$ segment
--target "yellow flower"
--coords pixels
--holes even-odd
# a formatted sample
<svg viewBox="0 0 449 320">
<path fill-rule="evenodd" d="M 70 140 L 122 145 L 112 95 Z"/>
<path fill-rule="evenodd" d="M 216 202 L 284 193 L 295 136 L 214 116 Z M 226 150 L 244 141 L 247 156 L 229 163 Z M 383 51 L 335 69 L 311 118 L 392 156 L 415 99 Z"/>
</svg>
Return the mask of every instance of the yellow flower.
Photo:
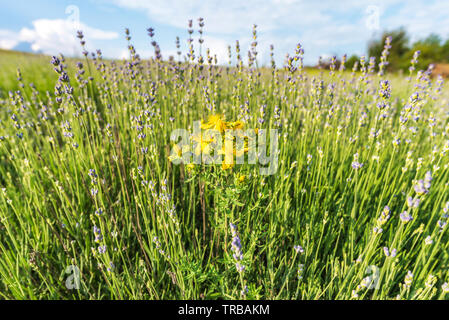
<svg viewBox="0 0 449 320">
<path fill-rule="evenodd" d="M 202 122 L 201 128 L 204 129 L 213 129 L 218 131 L 222 134 L 227 128 L 228 130 L 228 124 L 225 120 L 225 118 L 223 114 L 216 114 L 218 115 L 213 115 L 209 116 L 208 121 L 209 122 L 203 123 Z"/>
<path fill-rule="evenodd" d="M 213 137 L 208 138 L 210 139 L 205 139 L 202 134 L 198 135 L 194 135 L 193 134 L 192 139 L 194 142 L 194 152 L 196 155 L 200 155 L 201 153 L 208 154 L 209 154 L 211 150 L 210 143 L 214 142 Z"/>
<path fill-rule="evenodd" d="M 168 159 L 172 162 L 177 159 L 180 159 L 182 155 L 182 150 L 178 145 L 174 145 L 171 153 L 168 157 Z"/>
<path fill-rule="evenodd" d="M 240 175 L 237 177 L 237 181 L 240 183 L 244 183 L 246 179 L 246 175 Z"/>
<path fill-rule="evenodd" d="M 186 165 L 186 168 L 189 173 L 191 173 L 195 168 L 195 164 L 191 163 L 190 163 Z"/>
<path fill-rule="evenodd" d="M 244 123 L 239 120 L 232 122 L 226 122 L 224 114 L 209 115 L 207 122 L 201 121 L 201 129 L 208 130 L 215 130 L 223 134 L 227 129 L 236 130 L 242 130 L 244 127 Z M 224 138 L 222 150 L 218 150 L 219 155 L 224 155 L 224 160 L 222 164 L 222 169 L 225 170 L 232 168 L 234 165 L 234 158 L 236 155 L 240 157 L 241 156 L 248 152 L 249 148 L 248 138 L 244 137 L 244 146 L 238 148 L 241 150 L 234 150 L 233 143 L 229 145 L 226 144 L 226 137 Z M 198 155 L 202 153 L 204 154 L 208 154 L 212 151 L 212 147 L 210 144 L 215 141 L 213 135 L 208 139 L 197 135 L 192 137 L 192 141 L 196 142 L 194 149 L 194 153 Z M 240 137 L 245 134 L 239 133 Z"/>
<path fill-rule="evenodd" d="M 242 121 L 238 120 L 239 121 L 232 122 L 228 122 L 227 124 L 228 128 L 236 130 L 239 129 L 243 129 L 244 124 L 243 123 Z"/>
<path fill-rule="evenodd" d="M 226 162 L 223 162 L 222 165 L 222 169 L 225 170 L 232 168 L 234 166 L 233 162 L 232 164 L 226 164 Z"/>
</svg>

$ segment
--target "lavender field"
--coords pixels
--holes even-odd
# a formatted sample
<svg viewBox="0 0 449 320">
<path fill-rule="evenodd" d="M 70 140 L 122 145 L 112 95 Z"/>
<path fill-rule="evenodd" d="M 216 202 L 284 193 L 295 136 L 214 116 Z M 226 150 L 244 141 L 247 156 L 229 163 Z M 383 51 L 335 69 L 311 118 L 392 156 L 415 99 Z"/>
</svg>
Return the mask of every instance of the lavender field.
<svg viewBox="0 0 449 320">
<path fill-rule="evenodd" d="M 124 30 L 129 59 L 103 59 L 101 50 L 89 50 L 89 39 L 81 30 L 76 34 L 83 55 L 79 58 L 0 51 L 0 286 L 0 298 L 5 299 L 448 299 L 449 288 L 448 222 L 449 206 L 449 91 L 442 78 L 432 73 L 432 65 L 422 71 L 416 67 L 421 56 L 417 51 L 411 60 L 409 72 L 402 75 L 386 72 L 392 40 L 387 37 L 381 57 L 362 57 L 353 64 L 335 57 L 319 68 L 304 68 L 304 46 L 293 42 L 283 65 L 276 64 L 275 54 L 286 55 L 271 47 L 271 64 L 261 65 L 258 60 L 258 29 L 254 25 L 250 50 L 242 50 L 238 41 L 229 45 L 229 63 L 221 65 L 202 39 L 203 20 L 188 25 L 189 52 L 181 51 L 169 59 L 160 48 L 153 28 L 146 30 L 154 53 L 151 59 L 142 59 L 133 45 L 132 30 Z"/>
</svg>

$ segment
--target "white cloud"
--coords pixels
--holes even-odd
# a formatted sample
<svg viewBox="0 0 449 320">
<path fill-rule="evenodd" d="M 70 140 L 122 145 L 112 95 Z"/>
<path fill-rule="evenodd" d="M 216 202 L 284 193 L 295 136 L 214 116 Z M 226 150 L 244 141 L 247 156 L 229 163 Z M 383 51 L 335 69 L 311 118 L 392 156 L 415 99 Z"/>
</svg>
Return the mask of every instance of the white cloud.
<svg viewBox="0 0 449 320">
<path fill-rule="evenodd" d="M 319 2 L 312 3 L 303 1 L 291 0 L 260 1 L 254 0 L 241 1 L 235 0 L 216 0 L 206 1 L 194 0 L 190 1 L 172 0 L 154 0 L 150 2 L 143 0 L 114 0 L 120 6 L 132 9 L 143 10 L 154 20 L 160 23 L 176 27 L 185 29 L 189 19 L 194 19 L 195 28 L 197 28 L 197 18 L 202 16 L 205 20 L 207 32 L 222 34 L 233 34 L 245 32 L 250 33 L 251 29 L 253 23 L 260 23 L 260 31 L 268 31 L 277 29 L 285 25 L 298 26 L 305 25 L 312 22 L 321 23 L 325 21 L 329 21 L 329 17 L 316 7 Z"/>
<path fill-rule="evenodd" d="M 323 1 L 288 0 L 210 0 L 206 1 L 196 0 L 115 0 L 116 4 L 125 8 L 144 11 L 151 20 L 160 24 L 185 30 L 189 19 L 194 19 L 194 30 L 198 29 L 197 17 L 203 17 L 205 21 L 205 32 L 221 45 L 216 50 L 222 52 L 223 42 L 234 45 L 236 39 L 249 38 L 253 22 L 258 24 L 260 56 L 267 60 L 268 44 L 274 44 L 277 52 L 277 63 L 281 62 L 286 52 L 292 52 L 297 42 L 301 43 L 305 49 L 305 63 L 316 63 L 319 55 L 323 53 L 332 54 L 354 53 L 364 51 L 367 43 L 375 34 L 405 25 L 412 34 L 412 40 L 436 32 L 446 38 L 445 30 L 449 30 L 449 2 L 413 0 L 405 2 L 398 0 L 374 0 L 367 2 L 357 0 Z M 373 7 L 379 18 L 379 29 L 375 30 L 369 26 Z M 242 49 L 242 54 L 246 57 L 246 51 Z"/>
<path fill-rule="evenodd" d="M 227 41 L 223 39 L 210 36 L 205 36 L 203 37 L 204 41 L 202 48 L 202 55 L 206 57 L 206 49 L 209 48 L 210 50 L 210 55 L 213 57 L 215 54 L 217 57 L 218 63 L 223 64 L 225 64 L 228 60 L 228 45 L 231 45 Z M 197 45 L 197 50 L 199 50 L 198 46 Z"/>
<path fill-rule="evenodd" d="M 115 32 L 110 32 L 90 27 L 80 22 L 78 25 L 74 24 L 69 20 L 58 19 L 54 20 L 42 19 L 32 21 L 33 29 L 23 28 L 19 33 L 19 40 L 31 43 L 31 48 L 35 51 L 41 51 L 48 54 L 53 54 L 59 52 L 70 55 L 75 55 L 79 54 L 80 48 L 79 41 L 76 37 L 77 26 L 82 30 L 87 40 L 109 40 L 118 38 L 118 34 Z"/>
<path fill-rule="evenodd" d="M 297 43 L 301 43 L 306 51 L 305 62 L 311 64 L 315 63 L 320 53 L 335 50 L 329 46 L 341 48 L 342 44 L 356 42 L 364 45 L 369 37 L 364 18 L 366 5 L 362 5 L 357 1 L 344 0 L 337 2 L 333 2 L 290 0 L 268 0 L 264 1 L 248 0 L 244 2 L 237 0 L 186 1 L 176 0 L 155 0 L 150 2 L 143 0 L 114 0 L 118 5 L 127 8 L 137 10 L 144 10 L 151 20 L 156 21 L 161 24 L 186 30 L 188 19 L 194 19 L 194 30 L 198 29 L 197 17 L 203 17 L 205 21 L 205 33 L 210 36 L 210 41 L 206 38 L 205 44 L 213 51 L 219 52 L 219 63 L 227 62 L 227 45 L 231 44 L 234 50 L 235 40 L 239 39 L 242 49 L 241 55 L 246 58 L 251 40 L 252 25 L 257 23 L 259 50 L 258 60 L 263 63 L 269 63 L 269 44 L 275 45 L 277 63 L 282 64 L 286 52 L 293 52 Z M 360 12 L 356 19 L 336 20 L 336 12 L 341 16 L 353 11 Z"/>
<path fill-rule="evenodd" d="M 9 50 L 15 47 L 19 42 L 17 35 L 17 34 L 11 31 L 7 30 L 0 30 L 0 48 Z"/>
<path fill-rule="evenodd" d="M 118 33 L 106 31 L 90 27 L 80 22 L 74 24 L 73 21 L 60 19 L 51 20 L 47 19 L 39 19 L 32 22 L 32 28 L 23 28 L 18 32 L 14 32 L 6 30 L 0 30 L 0 47 L 7 49 L 12 49 L 21 42 L 25 42 L 30 43 L 32 50 L 36 52 L 42 52 L 46 54 L 53 54 L 62 53 L 66 55 L 79 55 L 81 51 L 79 41 L 76 37 L 76 30 L 82 30 L 87 40 L 86 40 L 89 47 L 97 40 L 110 40 L 118 38 Z"/>
<path fill-rule="evenodd" d="M 412 41 L 428 36 L 430 33 L 434 33 L 446 38 L 449 36 L 449 2 L 445 1 L 424 1 L 421 6 L 417 5 L 403 5 L 398 12 L 384 19 L 384 26 L 390 29 L 404 26 L 411 35 Z"/>
<path fill-rule="evenodd" d="M 145 13 L 156 27 L 156 37 L 165 59 L 170 55 L 177 57 L 173 39 L 166 38 L 158 38 L 160 28 L 179 29 L 179 35 L 186 35 L 187 21 L 193 18 L 196 55 L 198 54 L 198 17 L 203 17 L 205 21 L 205 37 L 203 56 L 206 48 L 210 48 L 212 53 L 217 55 L 219 63 L 228 63 L 227 45 L 232 45 L 232 56 L 235 57 L 235 39 L 240 41 L 242 58 L 246 59 L 250 44 L 252 27 L 254 23 L 258 25 L 258 63 L 269 63 L 269 45 L 274 44 L 276 61 L 278 65 L 282 64 L 286 53 L 293 54 L 297 42 L 301 43 L 305 51 L 305 64 L 315 64 L 319 55 L 337 55 L 357 53 L 363 53 L 369 40 L 383 31 L 405 26 L 412 36 L 412 40 L 426 36 L 433 31 L 446 38 L 449 34 L 445 34 L 449 27 L 449 2 L 429 0 L 410 0 L 405 3 L 400 0 L 371 0 L 367 2 L 358 0 L 320 1 L 292 0 L 248 0 L 244 2 L 240 0 L 113 0 L 119 7 Z M 116 58 L 121 58 L 127 55 L 124 42 L 103 41 L 117 38 L 119 34 L 92 28 L 80 22 L 77 28 L 71 19 L 61 20 L 40 19 L 33 21 L 31 28 L 25 28 L 16 33 L 6 30 L 0 30 L 0 47 L 11 49 L 21 42 L 29 42 L 33 50 L 51 54 L 60 52 L 70 55 L 79 55 L 81 49 L 75 35 L 78 28 L 85 32 L 88 50 L 102 48 L 105 56 Z M 143 58 L 154 55 L 152 48 L 138 37 L 133 37 L 137 51 Z M 374 7 L 379 17 L 378 29 L 369 28 Z M 181 41 L 183 55 L 187 53 L 186 36 Z M 144 33 L 144 25 L 140 32 Z"/>
</svg>

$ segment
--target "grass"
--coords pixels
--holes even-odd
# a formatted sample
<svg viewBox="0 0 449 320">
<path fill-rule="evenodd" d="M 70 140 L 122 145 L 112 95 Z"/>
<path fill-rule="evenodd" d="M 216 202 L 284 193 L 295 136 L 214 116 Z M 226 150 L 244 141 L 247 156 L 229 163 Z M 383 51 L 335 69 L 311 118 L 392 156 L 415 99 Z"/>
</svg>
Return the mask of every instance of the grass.
<svg viewBox="0 0 449 320">
<path fill-rule="evenodd" d="M 60 61 L 61 74 L 68 72 L 69 82 L 59 80 L 48 57 L 0 51 L 0 298 L 12 299 L 447 299 L 449 250 L 446 213 L 449 209 L 448 176 L 449 135 L 447 88 L 425 73 L 413 74 L 411 80 L 395 75 L 381 76 L 364 68 L 357 72 L 334 70 L 279 69 L 236 66 L 227 68 L 206 62 L 202 64 L 155 60 L 141 60 L 131 51 L 130 61 L 103 61 L 101 57 Z M 215 114 L 223 114 L 229 122 L 241 120 L 246 128 L 279 129 L 278 169 L 274 175 L 260 175 L 259 165 L 243 164 L 224 170 L 221 165 L 177 165 L 168 160 L 172 146 L 170 135 L 175 128 L 192 129 L 193 122 Z M 79 290 L 73 289 L 76 279 L 74 269 L 79 270 Z M 21 79 L 17 80 L 16 67 L 21 70 Z M 74 64 L 79 60 L 84 64 L 81 69 Z"/>
</svg>

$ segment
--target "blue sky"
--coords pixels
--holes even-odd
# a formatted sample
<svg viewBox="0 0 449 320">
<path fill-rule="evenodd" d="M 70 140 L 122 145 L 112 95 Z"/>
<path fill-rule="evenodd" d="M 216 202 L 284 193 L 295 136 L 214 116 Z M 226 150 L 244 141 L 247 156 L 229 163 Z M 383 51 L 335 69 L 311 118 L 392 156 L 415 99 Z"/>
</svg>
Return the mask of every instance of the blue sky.
<svg viewBox="0 0 449 320">
<path fill-rule="evenodd" d="M 178 0 L 67 0 L 41 0 L 37 1 L 21 0 L 0 0 L 0 48 L 24 50 L 55 54 L 61 52 L 70 56 L 80 55 L 81 51 L 74 33 L 81 28 L 86 36 L 88 50 L 101 49 L 106 57 L 123 58 L 127 55 L 124 27 L 130 28 L 133 43 L 142 57 L 153 56 L 153 50 L 146 32 L 147 27 L 155 28 L 155 39 L 160 45 L 164 57 L 176 53 L 175 42 L 176 35 L 181 38 L 183 54 L 187 51 L 187 19 L 193 19 L 197 31 L 197 17 L 203 17 L 205 21 L 205 47 L 210 48 L 212 53 L 216 54 L 220 63 L 227 63 L 227 45 L 235 46 L 235 40 L 239 40 L 245 57 L 251 41 L 252 24 L 258 24 L 258 47 L 260 63 L 269 63 L 269 45 L 274 44 L 277 63 L 281 65 L 286 53 L 293 53 L 297 43 L 301 43 L 305 50 L 305 64 L 315 64 L 319 56 L 328 57 L 332 55 L 353 54 L 364 54 L 368 41 L 383 31 L 405 26 L 414 40 L 436 32 L 444 39 L 449 38 L 449 1 L 419 1 L 375 0 L 371 1 L 349 0 L 332 1 L 278 0 L 218 0 L 200 1 Z M 199 36 L 195 30 L 194 37 Z"/>
</svg>

